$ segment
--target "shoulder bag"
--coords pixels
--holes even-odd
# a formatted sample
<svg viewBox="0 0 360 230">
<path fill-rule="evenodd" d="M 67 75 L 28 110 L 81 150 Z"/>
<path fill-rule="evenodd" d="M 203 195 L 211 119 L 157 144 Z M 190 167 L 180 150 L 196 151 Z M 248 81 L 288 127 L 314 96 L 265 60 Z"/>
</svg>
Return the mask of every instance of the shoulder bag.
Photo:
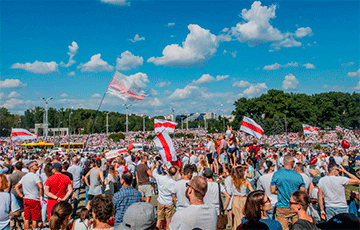
<svg viewBox="0 0 360 230">
<path fill-rule="evenodd" d="M 227 225 L 228 222 L 228 218 L 226 214 L 225 216 L 224 210 L 225 212 L 223 205 L 222 199 L 221 198 L 221 194 L 220 185 L 218 182 L 219 199 L 219 212 L 220 210 L 218 217 L 218 221 L 217 223 L 218 229 L 225 229 Z"/>
</svg>

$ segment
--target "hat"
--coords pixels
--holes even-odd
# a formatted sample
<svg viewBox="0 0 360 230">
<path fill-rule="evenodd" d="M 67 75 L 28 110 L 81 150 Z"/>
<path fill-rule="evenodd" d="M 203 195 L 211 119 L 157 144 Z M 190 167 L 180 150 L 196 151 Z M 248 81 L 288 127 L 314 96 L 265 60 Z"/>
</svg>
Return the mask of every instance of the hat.
<svg viewBox="0 0 360 230">
<path fill-rule="evenodd" d="M 209 168 L 205 168 L 204 173 L 203 171 L 203 176 L 207 178 L 212 178 L 213 174 L 213 171 Z"/>
<path fill-rule="evenodd" d="M 320 176 L 315 176 L 312 181 L 314 186 L 316 186 L 321 178 Z"/>
<path fill-rule="evenodd" d="M 151 227 L 156 223 L 157 219 L 155 208 L 152 204 L 144 202 L 137 202 L 128 207 L 123 217 L 123 221 L 120 225 L 116 227 L 116 230 L 135 229 L 147 229 Z"/>
<path fill-rule="evenodd" d="M 309 163 L 311 164 L 309 165 L 315 165 L 317 162 L 317 158 L 315 157 L 311 159 Z"/>
<path fill-rule="evenodd" d="M 55 163 L 49 168 L 52 169 L 61 169 L 62 167 L 60 163 Z"/>
<path fill-rule="evenodd" d="M 360 222 L 358 217 L 351 213 L 342 213 L 336 215 L 329 220 L 325 222 L 319 223 L 317 225 L 318 228 L 323 229 L 359 229 Z"/>
</svg>

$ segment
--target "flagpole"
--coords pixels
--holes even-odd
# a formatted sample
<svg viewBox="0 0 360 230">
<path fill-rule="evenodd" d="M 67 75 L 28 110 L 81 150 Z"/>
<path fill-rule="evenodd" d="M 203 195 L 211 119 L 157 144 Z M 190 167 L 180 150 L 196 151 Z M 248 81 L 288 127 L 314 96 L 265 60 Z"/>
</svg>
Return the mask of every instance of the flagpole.
<svg viewBox="0 0 360 230">
<path fill-rule="evenodd" d="M 108 90 L 106 90 L 103 96 L 98 108 L 94 119 L 90 129 L 89 134 L 87 137 L 86 141 L 85 142 L 85 147 L 86 145 L 89 137 L 92 133 L 92 130 L 96 120 L 98 114 L 102 104 L 106 95 L 107 91 Z M 69 150 L 70 152 L 70 149 Z"/>
</svg>

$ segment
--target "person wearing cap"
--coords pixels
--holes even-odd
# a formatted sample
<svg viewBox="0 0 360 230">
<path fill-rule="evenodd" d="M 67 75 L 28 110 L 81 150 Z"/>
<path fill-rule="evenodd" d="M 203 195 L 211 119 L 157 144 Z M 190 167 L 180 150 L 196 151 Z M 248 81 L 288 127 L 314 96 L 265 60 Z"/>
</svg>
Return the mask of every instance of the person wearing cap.
<svg viewBox="0 0 360 230">
<path fill-rule="evenodd" d="M 115 208 L 116 211 L 115 216 L 115 226 L 116 226 L 122 223 L 124 214 L 126 210 L 131 204 L 142 201 L 142 197 L 141 193 L 132 187 L 132 182 L 133 178 L 131 172 L 127 171 L 123 173 L 121 177 L 120 182 L 122 186 L 119 191 L 115 193 L 113 197 L 113 201 Z"/>
<path fill-rule="evenodd" d="M 114 229 L 117 230 L 132 230 L 130 229 L 139 230 L 145 229 L 148 230 L 156 230 L 156 224 L 157 220 L 156 215 L 156 209 L 152 204 L 143 202 L 136 202 L 138 203 L 134 203 L 128 207 L 125 213 L 123 218 L 123 222 Z"/>
<path fill-rule="evenodd" d="M 50 168 L 52 171 L 53 175 L 48 178 L 45 184 L 45 195 L 48 196 L 47 213 L 48 222 L 51 216 L 51 212 L 55 204 L 59 202 L 60 201 L 66 201 L 71 195 L 73 191 L 72 183 L 68 176 L 65 175 L 61 173 L 62 167 L 60 163 L 54 163 Z"/>
<path fill-rule="evenodd" d="M 177 170 L 176 168 L 172 166 L 170 162 L 164 163 L 164 170 L 167 175 L 162 175 L 158 174 L 158 170 L 157 169 L 160 165 L 159 161 L 156 161 L 156 165 L 153 166 L 152 171 L 153 178 L 156 180 L 158 188 L 158 197 L 157 202 L 158 200 L 157 214 L 158 218 L 156 227 L 157 226 L 160 230 L 161 226 L 161 222 L 166 218 L 166 227 L 168 228 L 171 219 L 175 212 L 175 208 L 172 196 L 175 185 L 175 180 L 171 177 L 176 174 Z"/>
<path fill-rule="evenodd" d="M 360 180 L 355 176 L 346 171 L 342 165 L 338 166 L 335 164 L 330 164 L 328 168 L 328 175 L 320 179 L 318 185 L 319 189 L 318 194 L 320 208 L 321 214 L 321 218 L 329 220 L 330 219 L 337 214 L 342 213 L 346 213 L 349 211 L 346 199 L 345 192 L 345 185 L 360 185 Z M 345 173 L 348 177 L 338 176 L 341 171 Z"/>
<path fill-rule="evenodd" d="M 186 197 L 189 199 L 190 205 L 186 208 L 182 210 L 176 212 L 173 217 L 169 226 L 170 230 L 183 229 L 210 229 L 208 230 L 216 229 L 217 223 L 217 215 L 216 208 L 211 204 L 204 202 L 204 198 L 207 193 L 208 189 L 208 182 L 204 178 L 196 176 L 191 179 L 186 185 L 187 188 L 185 192 Z"/>
<path fill-rule="evenodd" d="M 23 176 L 20 180 L 15 187 L 17 193 L 20 198 L 23 198 L 24 214 L 24 229 L 26 230 L 30 228 L 30 219 L 32 222 L 32 229 L 37 228 L 37 222 L 41 220 L 41 207 L 40 198 L 44 196 L 43 187 L 40 177 L 35 173 L 39 168 L 38 162 L 34 161 L 29 164 L 30 172 Z M 23 195 L 20 190 L 20 186 L 22 185 Z"/>
</svg>

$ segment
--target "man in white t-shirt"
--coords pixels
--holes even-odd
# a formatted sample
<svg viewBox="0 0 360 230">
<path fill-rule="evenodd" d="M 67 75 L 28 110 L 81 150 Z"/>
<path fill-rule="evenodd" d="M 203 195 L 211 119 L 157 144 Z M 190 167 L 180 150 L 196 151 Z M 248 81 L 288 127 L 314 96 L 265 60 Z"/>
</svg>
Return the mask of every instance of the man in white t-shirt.
<svg viewBox="0 0 360 230">
<path fill-rule="evenodd" d="M 303 180 L 304 180 L 305 186 L 306 191 L 308 191 L 309 187 L 311 183 L 311 180 L 309 176 L 308 176 L 304 173 L 305 167 L 303 163 L 298 162 L 298 164 L 297 162 L 294 168 L 294 171 L 298 173 L 302 176 Z"/>
<path fill-rule="evenodd" d="M 207 187 L 208 183 L 204 178 L 196 176 L 192 178 L 190 182 L 186 183 L 187 188 L 186 191 L 186 196 L 190 202 L 190 206 L 180 211 L 177 211 L 174 215 L 169 226 L 170 230 L 185 229 L 216 229 L 217 223 L 217 214 L 214 205 L 204 203 L 204 197 L 207 192 Z"/>
<path fill-rule="evenodd" d="M 319 189 L 318 194 L 321 213 L 321 217 L 328 220 L 337 214 L 342 213 L 348 213 L 348 207 L 345 194 L 345 185 L 359 185 L 360 181 L 357 177 L 349 173 L 344 169 L 342 165 L 338 166 L 334 164 L 330 164 L 328 168 L 328 175 L 320 179 L 318 185 Z M 350 178 L 338 176 L 341 171 L 348 175 Z M 325 207 L 323 206 L 325 202 Z"/>
<path fill-rule="evenodd" d="M 189 201 L 186 197 L 185 195 L 186 187 L 186 183 L 190 181 L 192 177 L 194 170 L 194 166 L 189 164 L 184 167 L 184 171 L 182 179 L 176 182 L 175 185 L 173 192 L 173 201 L 176 207 L 176 211 L 179 211 L 189 206 L 190 205 Z"/>
<path fill-rule="evenodd" d="M 32 229 L 37 228 L 37 222 L 41 220 L 41 207 L 40 198 L 44 196 L 43 186 L 40 177 L 35 173 L 39 168 L 38 162 L 34 161 L 29 164 L 30 172 L 23 176 L 22 178 L 15 187 L 15 189 L 20 198 L 23 198 L 24 210 L 24 229 L 26 230 L 30 228 L 30 220 L 32 220 Z M 20 186 L 22 185 L 23 195 L 20 190 Z"/>
</svg>

